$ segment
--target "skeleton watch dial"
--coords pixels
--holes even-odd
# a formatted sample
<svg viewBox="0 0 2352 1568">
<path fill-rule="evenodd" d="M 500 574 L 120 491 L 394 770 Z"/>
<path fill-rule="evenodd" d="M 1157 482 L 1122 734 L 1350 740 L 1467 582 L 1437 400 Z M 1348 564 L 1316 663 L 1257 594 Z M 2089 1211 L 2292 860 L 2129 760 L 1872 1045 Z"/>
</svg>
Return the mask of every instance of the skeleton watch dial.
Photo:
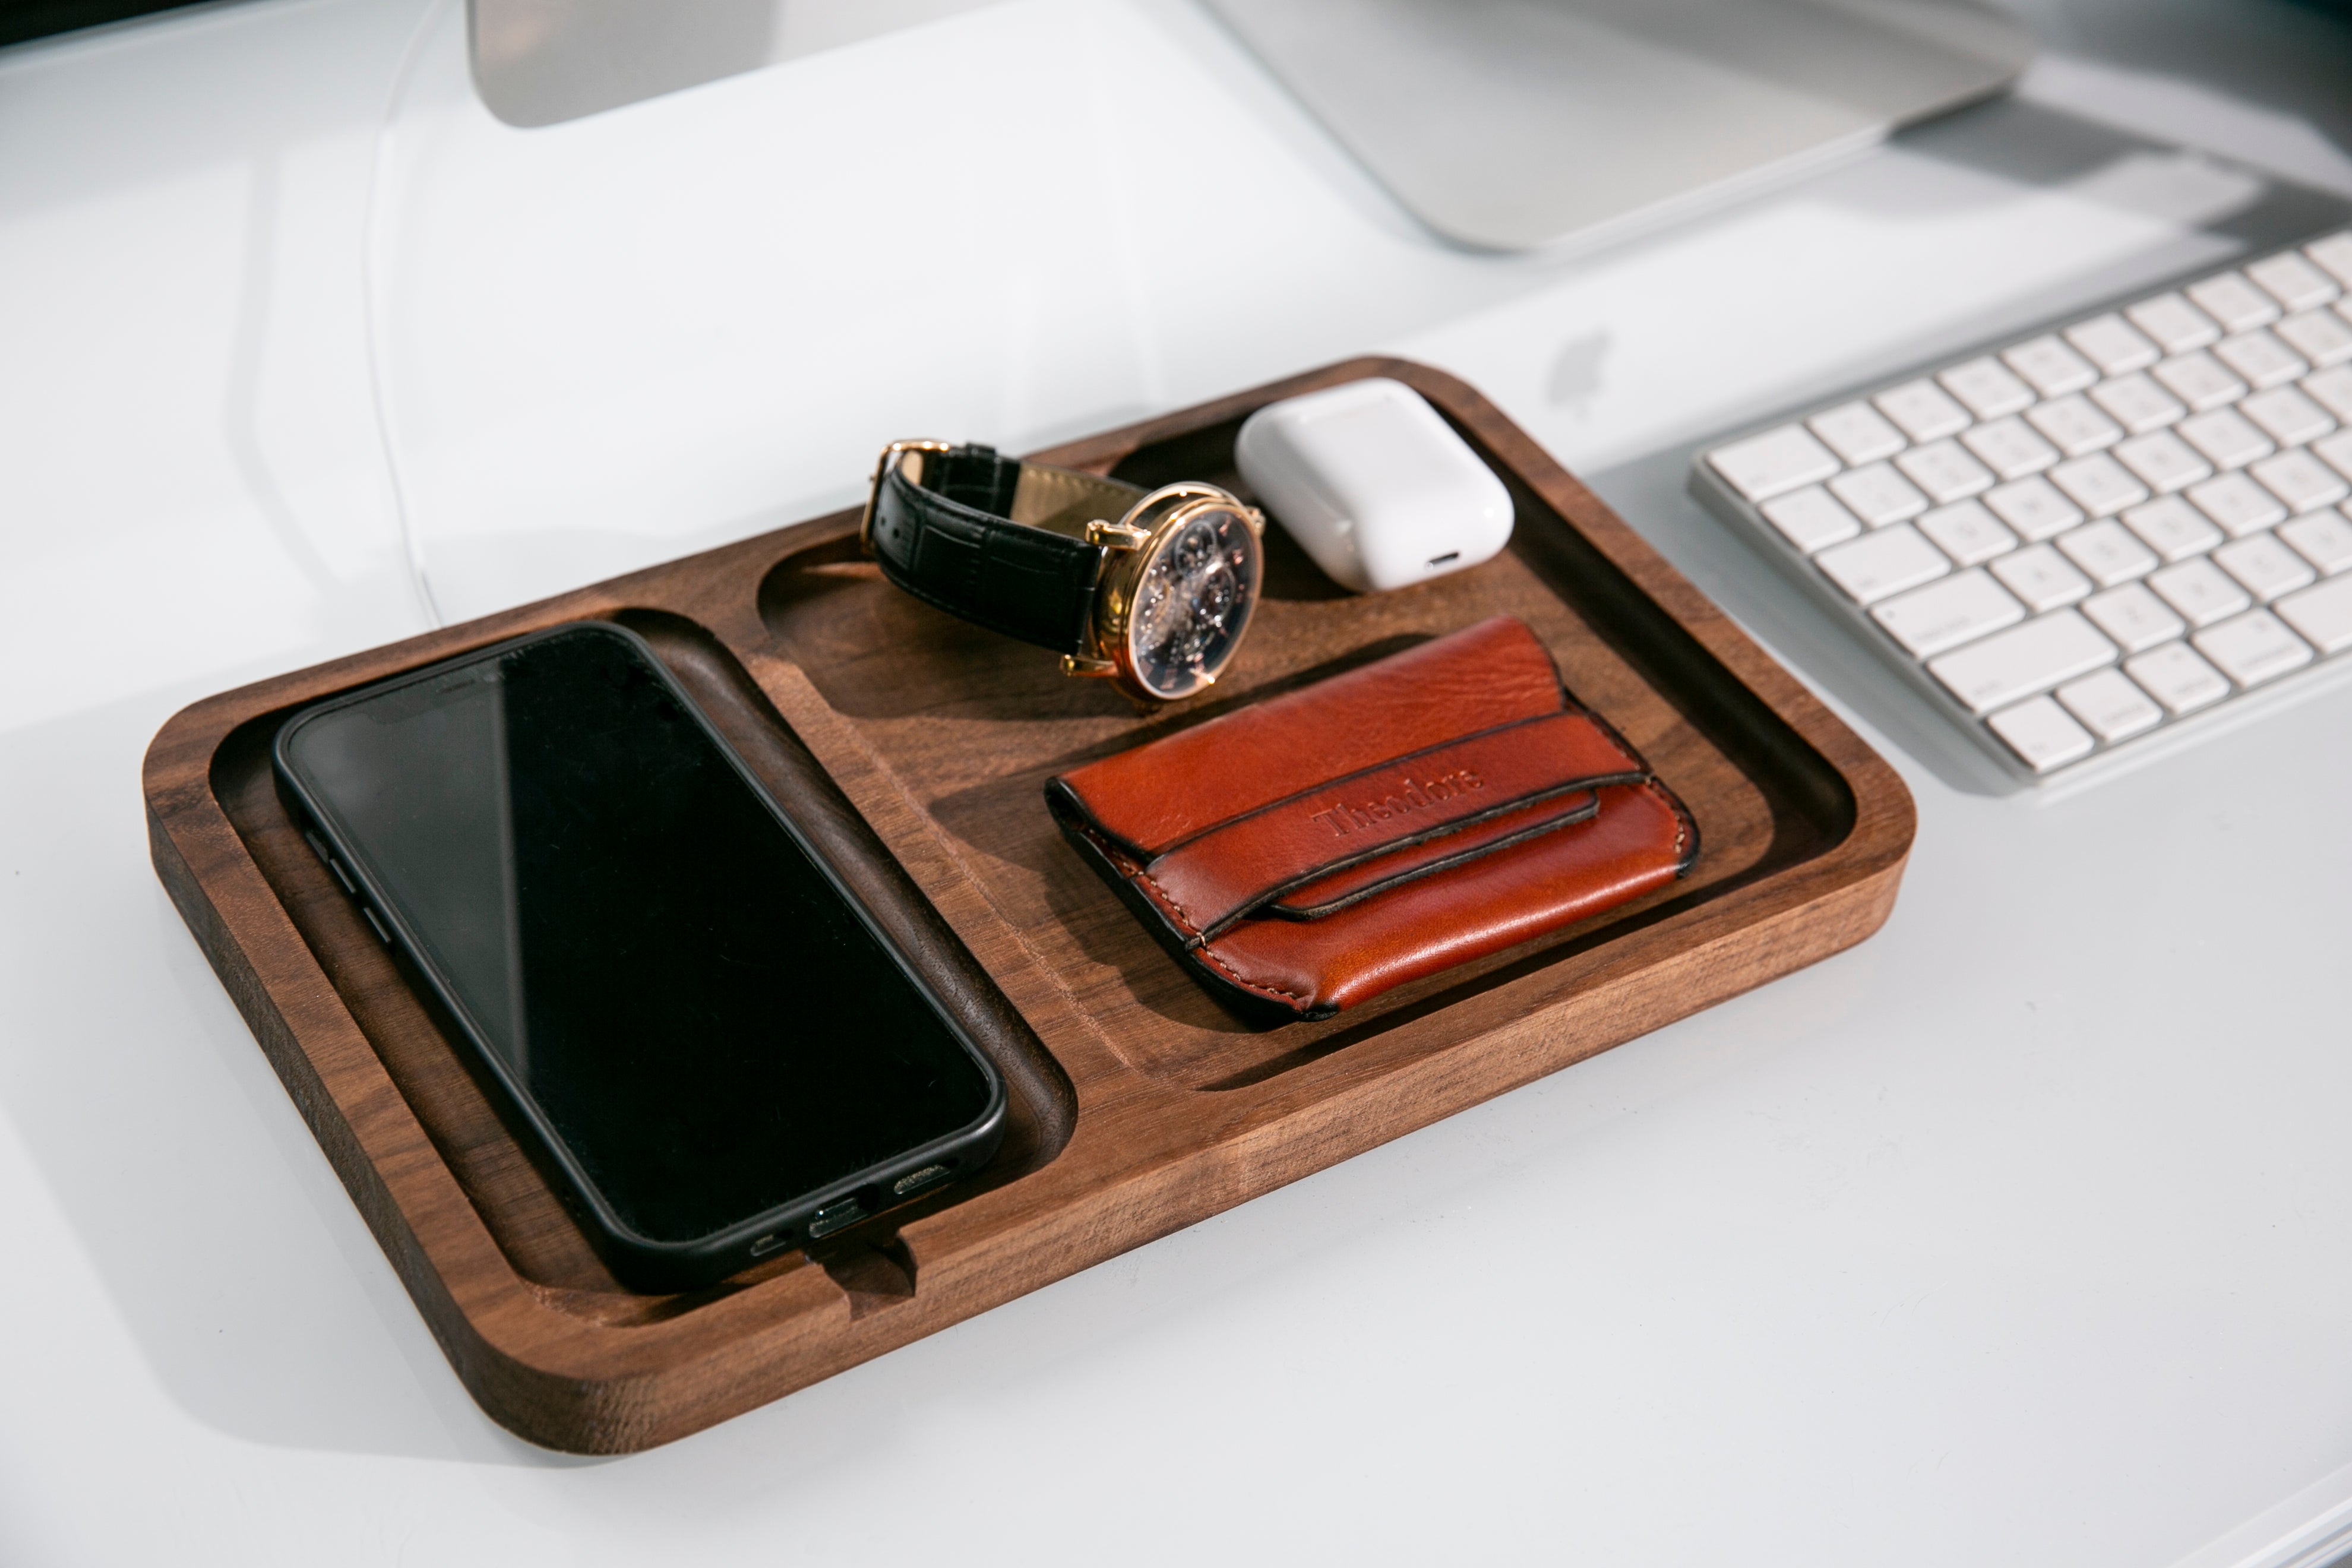
<svg viewBox="0 0 2352 1568">
<path fill-rule="evenodd" d="M 1263 552 L 1256 530 L 1233 507 L 1213 502 L 1188 508 L 1158 539 L 1137 580 L 1126 633 L 1132 678 L 1154 698 L 1170 701 L 1192 694 L 1213 681 L 1231 658 L 1245 629 L 1259 593 Z"/>
</svg>

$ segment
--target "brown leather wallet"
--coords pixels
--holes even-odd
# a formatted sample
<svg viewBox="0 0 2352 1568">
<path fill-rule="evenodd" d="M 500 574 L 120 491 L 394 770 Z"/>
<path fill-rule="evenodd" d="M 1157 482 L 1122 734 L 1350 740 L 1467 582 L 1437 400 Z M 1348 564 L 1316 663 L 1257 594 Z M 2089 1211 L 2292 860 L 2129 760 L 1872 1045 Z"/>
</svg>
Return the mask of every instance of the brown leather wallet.
<svg viewBox="0 0 2352 1568">
<path fill-rule="evenodd" d="M 1569 696 L 1547 649 L 1517 617 L 1498 616 L 1316 684 L 1217 718 L 1052 779 L 1046 801 L 1066 837 L 1198 981 L 1240 1015 L 1279 1021 L 1322 1017 L 1397 985 L 1552 931 L 1675 879 L 1696 859 L 1699 835 L 1688 812 L 1615 731 Z"/>
</svg>

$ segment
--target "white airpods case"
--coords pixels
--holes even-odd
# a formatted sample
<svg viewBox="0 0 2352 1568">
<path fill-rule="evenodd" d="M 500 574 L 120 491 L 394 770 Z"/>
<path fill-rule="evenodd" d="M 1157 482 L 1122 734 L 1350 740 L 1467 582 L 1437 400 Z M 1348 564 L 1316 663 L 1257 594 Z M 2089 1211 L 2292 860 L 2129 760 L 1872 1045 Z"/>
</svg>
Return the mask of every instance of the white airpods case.
<svg viewBox="0 0 2352 1568">
<path fill-rule="evenodd" d="M 1382 377 L 1361 380 L 1272 404 L 1248 417 L 1235 440 L 1238 469 L 1266 510 L 1328 576 L 1358 592 L 1394 589 L 1483 563 L 1500 552 L 1510 537 L 1514 517 L 1509 494 L 1500 480 L 1420 395 L 1397 381 Z"/>
</svg>

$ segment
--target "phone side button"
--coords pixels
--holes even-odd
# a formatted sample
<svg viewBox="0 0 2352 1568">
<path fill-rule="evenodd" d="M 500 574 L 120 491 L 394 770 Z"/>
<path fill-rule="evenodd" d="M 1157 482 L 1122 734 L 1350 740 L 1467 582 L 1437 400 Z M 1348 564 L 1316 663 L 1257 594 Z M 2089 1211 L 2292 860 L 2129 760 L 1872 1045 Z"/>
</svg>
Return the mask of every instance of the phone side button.
<svg viewBox="0 0 2352 1568">
<path fill-rule="evenodd" d="M 392 935 L 383 921 L 373 909 L 362 906 L 362 912 L 372 928 L 387 947 L 394 945 Z"/>
<path fill-rule="evenodd" d="M 317 856 L 341 884 L 347 893 L 356 897 L 358 893 L 357 884 L 333 855 L 317 832 L 305 829 L 303 837 Z"/>
</svg>

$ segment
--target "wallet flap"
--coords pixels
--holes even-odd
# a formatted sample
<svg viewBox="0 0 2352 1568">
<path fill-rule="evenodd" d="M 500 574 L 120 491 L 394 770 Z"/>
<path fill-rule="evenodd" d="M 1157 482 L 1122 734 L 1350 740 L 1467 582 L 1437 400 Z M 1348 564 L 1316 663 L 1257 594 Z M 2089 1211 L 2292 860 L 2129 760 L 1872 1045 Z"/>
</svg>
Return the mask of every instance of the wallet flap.
<svg viewBox="0 0 2352 1568">
<path fill-rule="evenodd" d="M 1096 829 L 1144 860 L 1209 828 L 1341 777 L 1502 725 L 1566 710 L 1570 706 L 1549 652 L 1525 624 L 1507 615 L 1483 622 L 1305 688 L 1257 703 L 1078 768 L 1055 780 L 1053 788 Z M 1630 756 L 1615 767 L 1639 767 Z"/>
<path fill-rule="evenodd" d="M 1507 724 L 1367 767 L 1276 801 L 1184 838 L 1150 859 L 1139 873 L 1177 918 L 1201 939 L 1211 939 L 1243 917 L 1296 889 L 1551 800 L 1645 776 L 1610 737 L 1583 712 L 1560 712 Z"/>
<path fill-rule="evenodd" d="M 1580 789 L 1511 810 L 1463 828 L 1319 877 L 1260 905 L 1255 912 L 1299 921 L 1321 921 L 1374 895 L 1423 877 L 1462 866 L 1484 855 L 1510 848 L 1539 835 L 1592 821 L 1600 814 L 1601 793 L 1597 789 Z"/>
</svg>

